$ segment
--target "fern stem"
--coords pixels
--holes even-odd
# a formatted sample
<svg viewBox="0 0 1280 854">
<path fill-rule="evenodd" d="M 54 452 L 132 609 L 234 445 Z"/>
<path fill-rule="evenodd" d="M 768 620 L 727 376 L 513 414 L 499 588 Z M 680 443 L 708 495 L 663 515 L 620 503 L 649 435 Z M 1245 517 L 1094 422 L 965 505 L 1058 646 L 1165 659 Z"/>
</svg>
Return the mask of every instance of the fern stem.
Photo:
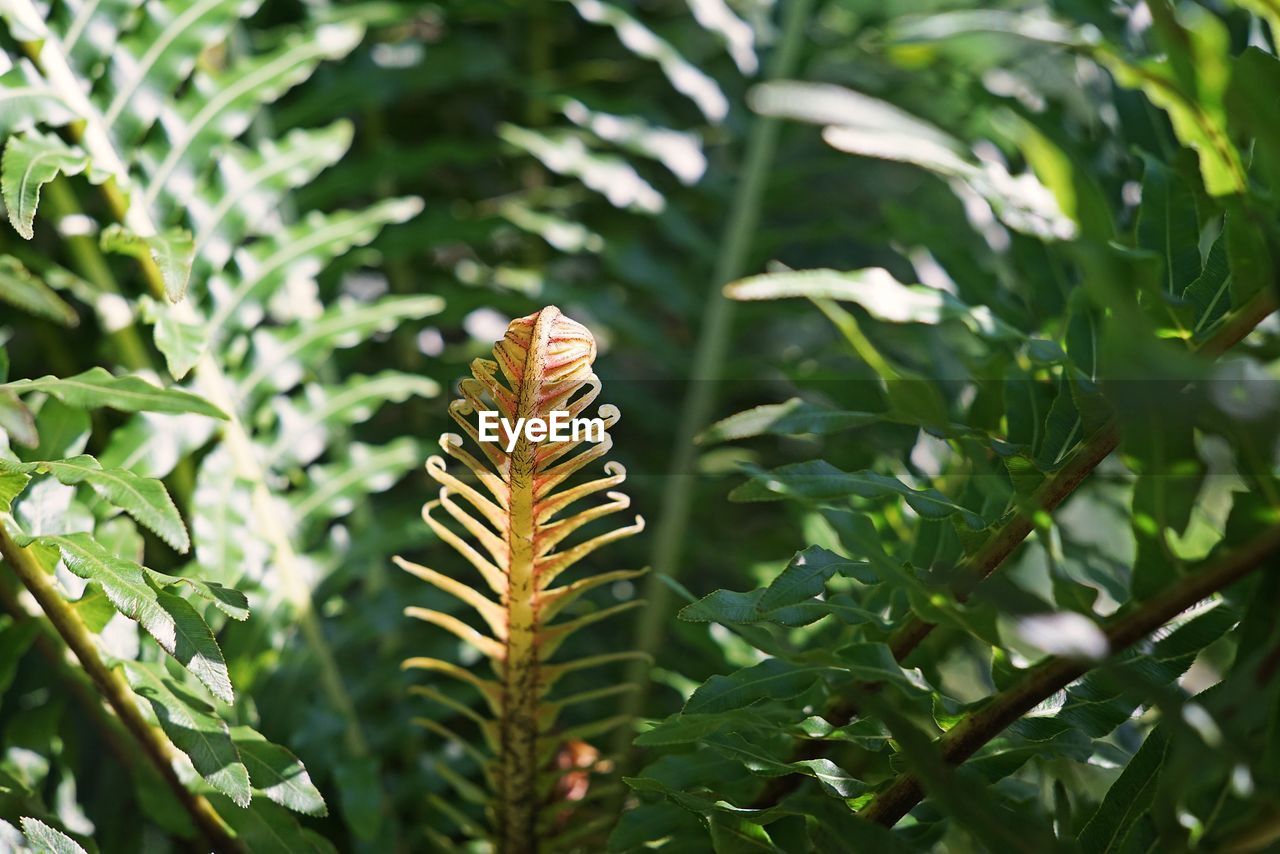
<svg viewBox="0 0 1280 854">
<path fill-rule="evenodd" d="M 0 605 L 20 624 L 34 621 L 39 630 L 32 642 L 50 669 L 55 672 L 89 716 L 98 733 L 121 765 L 130 769 L 132 774 L 146 774 L 149 786 L 163 785 L 149 759 L 141 758 L 131 735 L 116 715 L 103 705 L 101 693 L 92 680 L 69 660 L 67 647 L 58 631 L 46 617 L 29 612 L 17 598 L 17 591 L 22 588 L 19 582 L 4 579 L 0 584 Z"/>
<path fill-rule="evenodd" d="M 548 0 L 532 0 L 528 8 L 527 32 L 529 82 L 530 88 L 526 105 L 526 119 L 530 126 L 535 129 L 545 127 L 551 119 L 551 112 L 547 101 L 553 90 L 552 76 L 553 70 L 553 29 Z M 536 167 L 545 178 L 540 162 Z"/>
<path fill-rule="evenodd" d="M 1062 467 L 1040 488 L 1030 502 L 1031 512 L 1021 511 L 991 536 L 972 558 L 963 562 L 957 574 L 966 586 L 959 591 L 960 595 L 966 595 L 971 587 L 994 572 L 1034 529 L 1033 516 L 1039 512 L 1053 512 L 1118 445 L 1120 437 L 1117 423 L 1110 419 L 1095 435 L 1081 445 Z M 1259 294 L 1231 315 L 1219 330 L 1195 350 L 1200 356 L 1217 357 L 1235 345 L 1277 308 L 1276 294 L 1267 291 Z M 888 642 L 899 662 L 905 660 L 935 627 L 917 617 L 913 616 L 893 634 Z"/>
<path fill-rule="evenodd" d="M 283 526 L 273 521 L 282 518 L 277 498 L 271 491 L 249 435 L 238 414 L 239 407 L 231 391 L 232 386 L 211 354 L 205 352 L 195 367 L 196 378 L 207 398 L 230 416 L 224 427 L 224 437 L 239 474 L 252 484 L 251 499 L 255 517 L 263 522 L 261 530 L 272 550 L 274 569 L 278 572 L 284 597 L 294 611 L 304 640 L 319 665 L 322 687 L 345 721 L 344 737 L 348 751 L 356 758 L 365 758 L 371 753 L 360 726 L 355 705 L 346 689 L 335 657 L 324 635 L 293 545 Z"/>
<path fill-rule="evenodd" d="M 80 617 L 54 586 L 50 575 L 43 570 L 30 551 L 17 545 L 4 526 L 0 523 L 0 553 L 25 587 L 30 592 L 62 639 L 75 655 L 89 677 L 115 712 L 129 734 L 136 741 L 216 852 L 236 852 L 242 849 L 212 805 L 202 796 L 189 791 L 178 777 L 172 765 L 175 752 L 165 735 L 146 721 L 134 699 L 132 691 L 118 671 L 108 667 L 99 655 L 94 638 Z"/>
<path fill-rule="evenodd" d="M 669 589 L 661 577 L 679 575 L 681 554 L 693 498 L 696 434 L 708 423 L 715 400 L 715 382 L 720 379 L 730 340 L 733 305 L 722 293 L 723 285 L 743 275 L 760 217 L 762 198 L 774 157 L 780 125 L 777 119 L 756 115 L 749 132 L 742 178 L 737 186 L 706 300 L 706 306 L 664 487 L 652 554 L 653 571 L 646 581 L 643 597 L 649 602 L 638 622 L 635 646 L 641 653 L 654 654 L 669 621 Z M 794 75 L 813 0 L 792 0 L 787 4 L 781 39 L 766 76 L 773 80 Z M 639 689 L 627 697 L 623 712 L 631 718 L 640 715 L 647 701 L 649 664 L 645 658 L 636 659 L 629 676 Z M 630 730 L 620 730 L 614 752 L 624 755 L 629 748 Z"/>
<path fill-rule="evenodd" d="M 364 758 L 370 754 L 353 702 L 345 688 L 333 654 L 326 641 L 314 609 L 310 593 L 288 535 L 277 524 L 276 500 L 269 488 L 248 433 L 239 416 L 240 407 L 230 389 L 234 388 L 211 353 L 205 352 L 194 369 L 196 381 L 202 391 L 230 416 L 223 435 L 242 475 L 251 481 L 254 508 L 271 548 L 286 597 L 296 612 L 304 641 L 320 665 L 322 688 L 344 719 L 346 744 L 353 757 Z M 80 87 L 57 38 L 48 33 L 41 43 L 24 43 L 24 48 L 43 70 L 48 81 L 72 111 L 83 118 L 77 133 L 83 146 L 98 167 L 114 175 L 128 176 L 127 168 L 113 144 L 102 116 Z M 155 221 L 144 203 L 131 204 L 113 177 L 101 186 L 114 217 L 140 237 L 159 233 Z M 138 260 L 154 298 L 166 301 L 162 271 L 148 254 Z M 172 305 L 178 320 L 194 323 L 200 321 L 188 301 Z M 30 0 L 12 0 L 31 20 L 43 19 Z"/>
<path fill-rule="evenodd" d="M 77 235 L 66 238 L 72 254 L 82 274 L 102 292 L 119 296 L 121 291 L 100 248 L 91 237 Z M 159 375 L 159 370 L 139 333 L 136 325 L 130 322 L 112 334 L 121 348 L 122 361 L 133 370 L 146 370 Z M 77 199 L 63 178 L 50 183 L 46 190 L 46 203 L 50 205 L 58 218 L 84 214 Z M 170 478 L 173 491 L 180 506 L 189 507 L 194 490 L 194 470 L 190 459 L 185 457 L 178 461 Z"/>
<path fill-rule="evenodd" d="M 957 568 L 956 577 L 962 579 L 963 586 L 955 592 L 961 599 L 980 581 L 995 572 L 1035 528 L 1034 517 L 1041 513 L 1052 513 L 1118 445 L 1120 437 L 1115 420 L 1110 420 L 1076 450 L 1062 467 L 1042 485 L 1023 508 L 991 535 L 977 551 Z M 1219 356 L 1241 341 L 1277 308 L 1277 296 L 1265 290 L 1228 316 L 1220 328 L 1196 349 L 1199 354 L 1211 358 Z M 936 627 L 912 614 L 890 636 L 888 644 L 898 662 L 903 663 Z M 846 695 L 835 697 L 824 717 L 837 726 L 844 726 L 858 713 L 857 696 L 868 689 L 868 683 L 856 684 Z M 803 780 L 798 774 L 773 778 L 753 803 L 752 808 L 762 809 L 775 805 Z M 829 748 L 829 743 L 815 740 L 804 745 L 793 758 L 799 760 L 818 758 Z"/>
<path fill-rule="evenodd" d="M 537 851 L 538 778 L 537 745 L 539 704 L 543 693 L 537 640 L 540 618 L 534 563 L 535 524 L 534 497 L 536 446 L 523 440 L 512 455 L 509 485 L 507 540 L 508 552 L 506 606 L 507 634 L 505 658 L 501 666 L 502 702 L 499 724 L 499 756 L 497 812 L 498 849 L 505 854 Z M 526 377 L 540 377 L 552 318 L 544 312 L 533 326 L 524 372 Z M 517 417 L 537 415 L 541 384 L 528 381 L 520 383 Z"/>
<path fill-rule="evenodd" d="M 1262 567 L 1267 559 L 1280 549 L 1280 523 L 1270 527 L 1243 546 L 1170 586 L 1160 594 L 1121 616 L 1104 629 L 1112 653 L 1120 652 L 1140 640 L 1195 604 Z M 941 760 L 952 765 L 960 764 L 1041 702 L 1091 670 L 1090 664 L 1077 659 L 1051 658 L 1034 668 L 1015 685 L 995 695 L 981 707 L 968 715 L 939 739 L 937 747 Z M 892 826 L 922 799 L 924 792 L 919 775 L 910 771 L 901 774 L 875 797 L 860 814 L 865 819 Z"/>
</svg>

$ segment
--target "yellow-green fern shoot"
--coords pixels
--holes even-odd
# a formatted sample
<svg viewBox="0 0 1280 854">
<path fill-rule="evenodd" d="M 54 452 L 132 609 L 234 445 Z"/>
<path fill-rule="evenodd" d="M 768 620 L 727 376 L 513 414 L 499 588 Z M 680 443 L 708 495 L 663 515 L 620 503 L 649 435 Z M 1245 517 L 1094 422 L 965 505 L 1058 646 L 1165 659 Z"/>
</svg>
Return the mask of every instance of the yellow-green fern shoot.
<svg viewBox="0 0 1280 854">
<path fill-rule="evenodd" d="M 597 350 L 592 333 L 551 306 L 512 322 L 490 359 L 476 359 L 449 411 L 482 454 L 483 460 L 466 449 L 462 435 L 445 433 L 439 441 L 443 451 L 467 468 L 479 483 L 454 476 L 438 455 L 427 460 L 427 470 L 442 486 L 438 499 L 424 506 L 423 517 L 438 537 L 458 551 L 479 573 L 493 597 L 452 574 L 396 559 L 401 567 L 474 608 L 488 632 L 439 611 L 411 606 L 405 612 L 451 632 L 489 659 L 493 680 L 440 659 L 419 657 L 407 660 L 404 667 L 431 670 L 468 682 L 481 692 L 493 718 L 473 715 L 493 756 L 481 756 L 491 788 L 490 813 L 493 840 L 500 852 L 530 852 L 551 843 L 564 827 L 552 808 L 564 790 L 563 747 L 622 722 L 612 718 L 560 733 L 554 729 L 558 713 L 569 705 L 627 688 L 623 684 L 559 699 L 548 698 L 558 679 L 566 673 L 632 657 L 634 653 L 608 652 L 570 661 L 554 661 L 558 647 L 576 630 L 639 603 L 634 601 L 553 623 L 562 610 L 589 589 L 638 576 L 644 570 L 615 570 L 552 586 L 565 571 L 603 545 L 643 530 L 643 519 L 567 547 L 563 542 L 583 525 L 629 507 L 626 495 L 611 490 L 626 479 L 622 465 L 606 462 L 603 477 L 569 485 L 570 478 L 608 453 L 612 443 L 607 431 L 621 415 L 614 405 L 601 406 L 595 419 L 580 418 L 597 397 L 602 385 L 592 369 Z M 566 513 L 573 504 L 603 491 L 607 500 L 590 508 Z M 458 710 L 458 704 L 426 685 L 414 690 Z M 421 724 L 466 746 L 467 742 L 433 720 Z M 442 522 L 440 510 L 464 529 L 470 540 Z M 592 442 L 573 457 L 568 456 L 590 438 Z"/>
</svg>

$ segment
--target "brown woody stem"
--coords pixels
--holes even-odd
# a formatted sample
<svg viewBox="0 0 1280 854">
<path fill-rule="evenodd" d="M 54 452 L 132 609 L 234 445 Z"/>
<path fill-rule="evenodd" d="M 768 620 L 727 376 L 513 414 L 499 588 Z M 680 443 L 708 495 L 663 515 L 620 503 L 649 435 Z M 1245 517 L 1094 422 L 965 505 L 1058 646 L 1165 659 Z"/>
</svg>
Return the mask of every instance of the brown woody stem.
<svg viewBox="0 0 1280 854">
<path fill-rule="evenodd" d="M 1104 629 L 1112 653 L 1124 650 L 1198 602 L 1260 568 L 1266 559 L 1280 549 L 1280 523 L 1203 569 L 1174 584 L 1158 595 L 1122 615 Z M 1014 686 L 995 695 L 979 709 L 969 714 L 938 740 L 937 746 L 942 759 L 952 765 L 960 764 L 1038 704 L 1089 671 L 1092 664 L 1077 659 L 1051 658 L 1032 669 Z M 900 775 L 873 799 L 861 813 L 862 817 L 891 827 L 922 799 L 924 792 L 919 777 L 908 772 Z"/>
<path fill-rule="evenodd" d="M 1041 485 L 1029 502 L 1031 512 L 1021 510 L 997 530 L 973 555 L 962 562 L 955 573 L 963 580 L 963 587 L 955 592 L 961 600 L 983 579 L 995 572 L 1034 529 L 1033 515 L 1039 512 L 1049 513 L 1056 509 L 1118 445 L 1120 436 L 1115 420 L 1111 419 L 1072 455 L 1066 464 Z M 1216 332 L 1194 351 L 1206 356 L 1217 357 L 1238 343 L 1277 308 L 1277 294 L 1268 290 L 1255 296 L 1241 308 L 1229 315 Z M 934 625 L 912 614 L 887 640 L 896 661 L 903 663 L 933 630 Z M 872 687 L 867 683 L 859 683 L 845 696 L 835 697 L 827 712 L 826 718 L 837 727 L 847 724 L 856 713 L 856 696 Z M 771 807 L 796 788 L 804 778 L 795 774 L 772 779 L 751 806 L 757 809 Z M 810 759 L 822 756 L 829 748 L 829 742 L 814 741 L 804 745 L 793 759 Z"/>
</svg>

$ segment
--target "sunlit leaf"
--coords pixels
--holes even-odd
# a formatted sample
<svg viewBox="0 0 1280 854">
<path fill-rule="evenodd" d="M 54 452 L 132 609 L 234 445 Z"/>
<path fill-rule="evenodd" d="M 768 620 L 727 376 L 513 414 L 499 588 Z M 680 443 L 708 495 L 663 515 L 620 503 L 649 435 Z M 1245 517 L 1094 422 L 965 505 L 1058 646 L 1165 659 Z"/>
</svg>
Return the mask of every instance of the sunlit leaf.
<svg viewBox="0 0 1280 854">
<path fill-rule="evenodd" d="M 783 403 L 763 405 L 730 416 L 710 426 L 698 438 L 699 444 L 711 444 L 765 435 L 780 435 L 784 436 L 810 434 L 825 435 L 884 421 L 885 416 L 877 413 L 838 411 L 815 405 L 795 397 Z"/>
<path fill-rule="evenodd" d="M 888 271 L 880 267 L 854 271 L 808 270 L 766 274 L 741 280 L 725 287 L 726 296 L 738 300 L 754 300 L 796 297 L 822 298 L 858 304 L 876 319 L 894 323 L 936 324 L 946 319 L 959 319 L 976 332 L 988 338 L 1018 337 L 1018 333 L 1007 326 L 983 307 L 970 308 L 946 292 L 918 285 L 906 285 L 896 280 Z"/>
<path fill-rule="evenodd" d="M 141 412 L 194 413 L 225 420 L 225 414 L 197 395 L 175 388 L 161 388 L 137 376 L 112 376 L 105 368 L 97 367 L 75 376 L 64 378 L 48 376 L 37 379 L 23 379 L 0 385 L 0 390 L 21 394 L 37 391 L 45 392 L 70 405 L 85 408 L 106 407 L 126 412 Z"/>
<path fill-rule="evenodd" d="M 720 122 L 726 118 L 729 108 L 728 101 L 715 81 L 681 56 L 673 46 L 655 34 L 621 7 L 598 0 L 570 0 L 580 15 L 586 20 L 613 28 L 622 44 L 633 53 L 657 62 L 673 87 L 692 100 L 711 122 Z"/>
<path fill-rule="evenodd" d="M 149 581 L 146 570 L 131 560 L 112 554 L 88 534 L 74 533 L 64 535 L 21 538 L 21 544 L 35 543 L 58 549 L 67 568 L 80 577 L 99 586 L 111 602 L 121 613 L 140 624 L 164 650 L 185 666 L 217 696 L 229 702 L 234 698 L 225 662 L 209 628 L 191 605 L 179 597 L 161 591 Z"/>
<path fill-rule="evenodd" d="M 29 240 L 33 237 L 32 225 L 38 204 L 41 187 L 53 180 L 60 174 L 69 176 L 78 174 L 88 167 L 88 156 L 78 147 L 69 146 L 56 136 L 31 131 L 20 136 L 11 137 L 5 147 L 0 172 L 0 186 L 11 224 L 22 237 Z"/>
<path fill-rule="evenodd" d="M 176 683 L 156 665 L 127 660 L 123 666 L 130 685 L 137 694 L 148 702 L 161 727 L 176 747 L 189 757 L 194 767 L 207 782 L 241 807 L 248 807 L 252 796 L 249 775 L 231 738 L 229 729 L 208 704 Z"/>
<path fill-rule="evenodd" d="M 194 257 L 194 245 L 191 233 L 185 229 L 175 228 L 160 234 L 145 236 L 131 233 L 122 227 L 114 224 L 102 232 L 101 241 L 104 250 L 152 260 L 160 271 L 166 295 L 171 302 L 178 302 L 185 297 Z"/>
<path fill-rule="evenodd" d="M 104 469 L 96 459 L 85 454 L 68 459 L 26 463 L 16 467 L 29 474 L 38 472 L 51 474 L 64 484 L 71 485 L 86 483 L 105 499 L 129 514 L 179 552 L 185 553 L 191 547 L 186 528 L 164 485 L 158 480 L 140 477 L 129 470 Z M 0 460 L 0 468 L 16 468 L 13 464 Z"/>
<path fill-rule="evenodd" d="M 22 817 L 21 822 L 22 830 L 32 851 L 38 854 L 86 854 L 85 849 L 67 835 L 34 818 Z"/>
<path fill-rule="evenodd" d="M 242 725 L 231 730 L 232 739 L 248 771 L 255 790 L 262 792 L 271 800 L 294 811 L 310 815 L 327 816 L 327 808 L 322 795 L 312 782 L 300 760 L 285 748 L 271 743 L 253 729 Z"/>
</svg>

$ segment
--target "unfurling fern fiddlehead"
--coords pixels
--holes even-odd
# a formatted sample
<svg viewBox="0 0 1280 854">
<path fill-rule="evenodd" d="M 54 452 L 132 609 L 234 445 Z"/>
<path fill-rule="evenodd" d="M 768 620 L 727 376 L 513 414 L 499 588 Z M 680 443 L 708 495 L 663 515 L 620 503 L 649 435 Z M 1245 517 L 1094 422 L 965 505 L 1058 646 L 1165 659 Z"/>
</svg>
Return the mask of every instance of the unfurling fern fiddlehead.
<svg viewBox="0 0 1280 854">
<path fill-rule="evenodd" d="M 614 405 L 601 406 L 599 440 L 570 459 L 564 459 L 583 442 L 577 430 L 568 441 L 535 441 L 519 424 L 550 421 L 554 412 L 577 420 L 599 395 L 601 383 L 591 368 L 597 351 L 590 331 L 552 306 L 511 322 L 503 340 L 494 345 L 494 360 L 475 359 L 471 376 L 460 383 L 462 398 L 451 403 L 450 413 L 483 454 L 488 464 L 467 451 L 459 434 L 444 434 L 439 442 L 445 453 L 467 466 L 487 494 L 451 474 L 440 456 L 427 460 L 428 473 L 442 485 L 438 500 L 426 504 L 422 515 L 433 531 L 474 565 L 497 598 L 496 602 L 467 584 L 441 572 L 396 559 L 401 567 L 475 608 L 491 634 L 483 633 L 447 613 L 413 607 L 405 612 L 450 631 L 488 657 L 497 681 L 484 679 L 453 664 L 435 658 L 410 658 L 404 667 L 438 671 L 470 683 L 481 692 L 495 719 L 482 722 L 485 739 L 496 757 L 485 768 L 491 784 L 493 833 L 500 852 L 533 852 L 555 835 L 550 815 L 540 815 L 551 800 L 559 774 L 550 767 L 553 754 L 570 736 L 596 732 L 622 721 L 607 720 L 566 733 L 551 733 L 559 711 L 573 702 L 601 697 L 600 690 L 558 700 L 547 699 L 555 683 L 565 673 L 632 657 L 632 653 L 601 654 L 567 662 L 550 662 L 561 643 L 577 629 L 640 603 L 633 601 L 553 624 L 558 613 L 588 590 L 637 576 L 645 570 L 616 570 L 551 587 L 561 574 L 601 546 L 643 530 L 643 520 L 553 551 L 580 527 L 629 506 L 627 495 L 609 490 L 606 503 L 568 515 L 560 515 L 575 502 L 624 482 L 625 470 L 615 462 L 605 464 L 605 477 L 567 486 L 570 478 L 611 449 L 608 431 L 621 415 Z M 485 441 L 473 418 L 492 411 L 503 420 L 498 442 Z M 431 514 L 440 507 L 480 544 L 477 549 Z M 423 686 L 418 692 L 443 702 L 443 695 Z M 452 735 L 434 721 L 420 721 L 437 732 Z M 454 500 L 464 498 L 479 519 Z"/>
</svg>

